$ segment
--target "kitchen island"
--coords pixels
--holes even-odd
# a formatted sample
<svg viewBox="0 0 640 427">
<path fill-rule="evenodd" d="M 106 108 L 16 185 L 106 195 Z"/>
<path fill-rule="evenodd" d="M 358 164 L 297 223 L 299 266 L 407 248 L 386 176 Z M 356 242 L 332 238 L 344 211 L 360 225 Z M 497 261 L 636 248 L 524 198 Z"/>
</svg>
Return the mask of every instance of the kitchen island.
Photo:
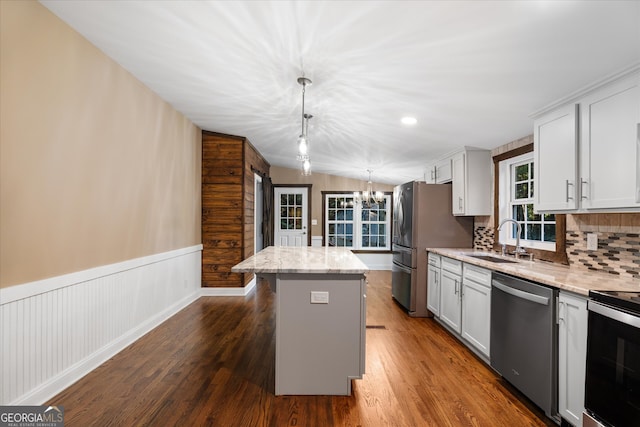
<svg viewBox="0 0 640 427">
<path fill-rule="evenodd" d="M 362 378 L 365 368 L 366 286 L 365 274 L 369 269 L 349 249 L 332 247 L 268 247 L 233 267 L 231 272 L 242 273 L 255 273 L 257 277 L 266 279 L 275 293 L 276 307 L 276 338 L 275 395 L 351 395 L 351 379 Z"/>
</svg>

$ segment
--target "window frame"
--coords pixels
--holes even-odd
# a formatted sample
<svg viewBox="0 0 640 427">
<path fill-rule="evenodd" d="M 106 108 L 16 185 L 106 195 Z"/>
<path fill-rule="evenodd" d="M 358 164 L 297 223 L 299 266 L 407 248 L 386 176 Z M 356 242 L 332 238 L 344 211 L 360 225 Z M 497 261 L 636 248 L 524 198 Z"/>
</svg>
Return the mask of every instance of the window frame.
<svg viewBox="0 0 640 427">
<path fill-rule="evenodd" d="M 528 152 L 499 162 L 499 168 L 500 194 L 508 193 L 508 199 L 499 199 L 499 223 L 505 218 L 513 218 L 513 206 L 518 205 L 526 206 L 534 204 L 534 198 L 531 189 L 535 180 L 532 178 L 533 170 L 531 166 L 534 162 L 534 157 L 532 152 Z M 538 249 L 555 252 L 556 245 L 555 241 L 532 240 L 521 238 L 520 243 L 522 247 L 529 249 Z M 506 226 L 498 233 L 498 240 L 507 244 L 515 247 L 516 239 L 513 235 L 515 226 Z M 526 180 L 522 181 L 516 181 L 514 175 L 516 168 L 523 165 L 529 165 L 529 173 Z M 528 198 L 516 199 L 516 182 L 521 183 L 527 183 Z M 545 223 L 544 214 L 540 214 L 541 216 L 540 221 L 534 221 L 531 223 L 539 223 L 541 228 L 541 233 L 544 233 L 544 225 L 555 224 L 557 229 L 556 221 L 549 221 Z M 526 234 L 526 226 L 528 222 L 526 215 L 524 221 L 518 221 L 523 227 L 523 234 Z"/>
<path fill-rule="evenodd" d="M 497 231 L 500 223 L 500 198 L 501 190 L 506 191 L 500 184 L 504 185 L 504 181 L 501 181 L 500 176 L 501 169 L 500 164 L 502 161 L 511 159 L 528 153 L 532 153 L 534 149 L 534 144 L 530 143 L 521 147 L 493 156 L 494 170 L 494 207 L 493 212 L 494 234 L 494 241 L 493 248 L 497 251 L 501 251 L 500 236 Z M 568 264 L 568 258 L 566 252 L 566 214 L 555 214 L 556 226 L 556 241 L 554 250 L 545 249 L 534 247 L 527 247 L 527 251 L 534 254 L 534 259 L 550 261 L 564 264 Z M 515 250 L 515 238 L 511 242 L 507 241 L 505 242 L 509 251 Z"/>
<path fill-rule="evenodd" d="M 392 192 L 383 192 L 387 202 L 387 217 L 385 222 L 386 230 L 385 247 L 361 247 L 362 238 L 361 229 L 363 223 L 362 216 L 362 204 L 354 202 L 353 231 L 353 240 L 354 246 L 350 247 L 346 247 L 356 253 L 390 253 L 392 248 L 392 226 L 393 204 L 393 196 Z M 355 191 L 322 191 L 322 227 L 323 247 L 328 244 L 327 236 L 328 230 L 329 220 L 327 215 L 328 211 L 328 197 L 335 196 L 353 197 Z"/>
</svg>

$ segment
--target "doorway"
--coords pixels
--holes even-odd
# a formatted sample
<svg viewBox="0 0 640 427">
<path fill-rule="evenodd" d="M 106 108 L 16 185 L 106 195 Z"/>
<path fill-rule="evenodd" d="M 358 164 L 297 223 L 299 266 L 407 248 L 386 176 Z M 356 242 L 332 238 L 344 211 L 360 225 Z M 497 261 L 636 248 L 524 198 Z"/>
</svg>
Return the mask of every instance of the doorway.
<svg viewBox="0 0 640 427">
<path fill-rule="evenodd" d="M 262 177 L 258 174 L 254 174 L 254 254 L 257 253 L 264 248 L 263 223 L 263 192 Z"/>
<path fill-rule="evenodd" d="M 309 187 L 275 187 L 274 192 L 275 218 L 274 225 L 274 242 L 276 246 L 306 246 L 310 245 L 308 228 L 309 208 Z"/>
</svg>

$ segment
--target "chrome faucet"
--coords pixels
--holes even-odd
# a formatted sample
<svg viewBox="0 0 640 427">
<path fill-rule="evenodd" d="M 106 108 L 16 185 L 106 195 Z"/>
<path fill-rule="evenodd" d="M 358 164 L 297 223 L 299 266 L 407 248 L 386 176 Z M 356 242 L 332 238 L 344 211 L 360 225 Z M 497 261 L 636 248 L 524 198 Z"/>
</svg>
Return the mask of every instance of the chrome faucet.
<svg viewBox="0 0 640 427">
<path fill-rule="evenodd" d="M 515 220 L 511 218 L 506 218 L 499 224 L 498 229 L 498 233 L 506 222 L 511 222 L 515 224 L 517 228 L 516 243 L 514 254 L 517 259 L 520 254 L 526 254 L 526 250 L 520 247 L 520 243 L 521 225 Z M 506 244 L 502 243 L 502 255 L 506 255 Z"/>
</svg>

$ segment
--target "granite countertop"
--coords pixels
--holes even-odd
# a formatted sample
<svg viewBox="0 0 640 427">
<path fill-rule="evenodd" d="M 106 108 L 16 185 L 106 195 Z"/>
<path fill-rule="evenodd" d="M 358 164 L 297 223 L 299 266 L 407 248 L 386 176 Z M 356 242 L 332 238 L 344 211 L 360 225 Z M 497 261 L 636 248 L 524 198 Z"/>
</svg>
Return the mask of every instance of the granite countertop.
<svg viewBox="0 0 640 427">
<path fill-rule="evenodd" d="M 355 255 L 349 249 L 340 247 L 292 247 L 270 246 L 231 268 L 233 273 L 303 273 L 320 274 L 324 273 L 345 274 L 363 274 L 369 271 L 368 267 Z"/>
<path fill-rule="evenodd" d="M 634 291 L 640 292 L 640 281 L 632 278 L 624 278 L 604 272 L 593 271 L 542 261 L 536 261 L 520 260 L 516 263 L 496 263 L 471 257 L 468 255 L 479 254 L 490 254 L 485 251 L 475 251 L 471 249 L 427 248 L 427 252 L 431 252 L 496 271 L 501 272 L 586 296 L 590 290 Z M 491 253 L 491 255 L 500 257 L 499 254 Z M 507 258 L 514 260 L 513 256 Z"/>
</svg>

